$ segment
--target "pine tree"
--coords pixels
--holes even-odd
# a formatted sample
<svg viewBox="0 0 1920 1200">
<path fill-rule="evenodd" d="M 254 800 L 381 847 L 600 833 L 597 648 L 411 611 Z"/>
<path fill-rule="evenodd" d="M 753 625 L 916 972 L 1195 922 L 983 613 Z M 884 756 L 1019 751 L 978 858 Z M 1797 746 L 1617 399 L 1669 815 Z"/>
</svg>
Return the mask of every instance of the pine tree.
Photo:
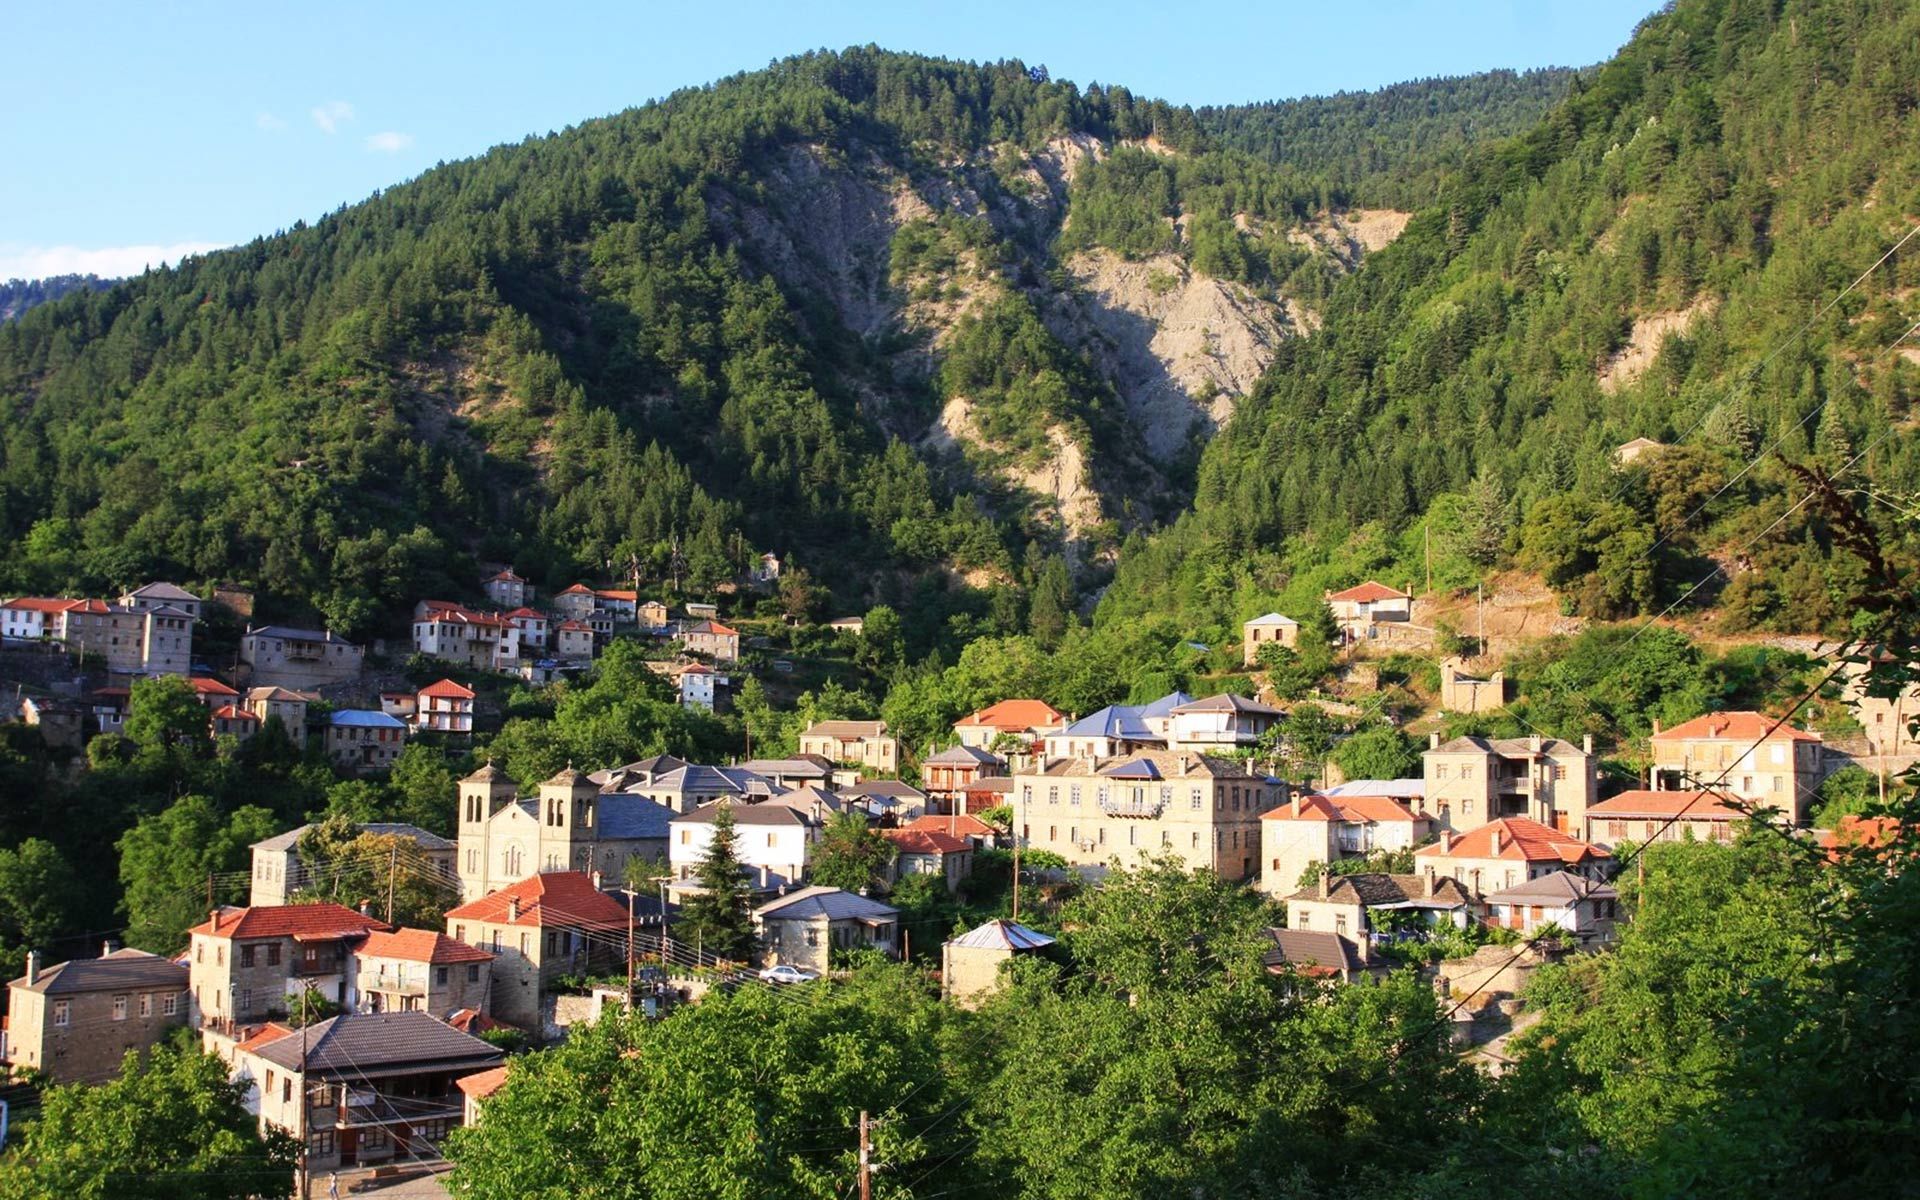
<svg viewBox="0 0 1920 1200">
<path fill-rule="evenodd" d="M 1483 474 L 1470 486 L 1467 497 L 1465 554 L 1472 562 L 1481 567 L 1490 567 L 1498 560 L 1504 549 L 1509 526 L 1507 498 L 1504 489 L 1497 478 Z"/>
<path fill-rule="evenodd" d="M 695 875 L 701 888 L 682 903 L 674 934 L 683 941 L 693 941 L 705 952 L 727 958 L 745 960 L 751 952 L 754 939 L 750 913 L 749 894 L 737 848 L 737 838 L 730 806 L 723 802 L 713 817 L 713 837 Z"/>
</svg>

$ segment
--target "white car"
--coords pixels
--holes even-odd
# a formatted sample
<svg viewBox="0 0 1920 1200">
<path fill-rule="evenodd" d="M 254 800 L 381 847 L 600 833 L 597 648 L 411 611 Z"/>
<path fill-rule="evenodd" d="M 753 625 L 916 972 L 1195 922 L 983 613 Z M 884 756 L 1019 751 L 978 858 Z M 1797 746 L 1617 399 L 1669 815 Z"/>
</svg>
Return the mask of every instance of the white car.
<svg viewBox="0 0 1920 1200">
<path fill-rule="evenodd" d="M 817 980 L 819 976 L 817 972 L 787 964 L 779 964 L 760 971 L 758 977 L 765 982 L 777 984 L 796 984 Z"/>
</svg>

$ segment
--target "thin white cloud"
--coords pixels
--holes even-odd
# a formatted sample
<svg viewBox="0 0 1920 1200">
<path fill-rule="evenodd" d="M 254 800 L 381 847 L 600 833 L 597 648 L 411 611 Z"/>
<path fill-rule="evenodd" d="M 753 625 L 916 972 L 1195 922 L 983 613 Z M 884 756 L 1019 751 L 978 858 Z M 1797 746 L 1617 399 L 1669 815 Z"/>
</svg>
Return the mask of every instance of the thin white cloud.
<svg viewBox="0 0 1920 1200">
<path fill-rule="evenodd" d="M 256 127 L 266 132 L 277 132 L 285 130 L 287 126 L 286 122 L 271 112 L 263 110 L 257 114 L 255 121 Z"/>
<path fill-rule="evenodd" d="M 414 139 L 411 134 L 394 131 L 384 131 L 369 136 L 366 140 L 366 145 L 369 150 L 385 153 L 396 153 L 407 149 L 413 145 Z"/>
<path fill-rule="evenodd" d="M 315 124 L 324 132 L 330 135 L 336 133 L 340 125 L 353 119 L 355 114 L 351 104 L 341 100 L 334 100 L 309 110 Z"/>
<path fill-rule="evenodd" d="M 222 248 L 222 243 L 183 242 L 167 245 L 155 244 L 92 248 L 69 246 L 31 246 L 15 243 L 0 243 L 0 279 L 34 279 L 67 274 L 92 274 L 107 278 L 137 275 L 147 267 L 179 262 L 181 258 Z"/>
</svg>

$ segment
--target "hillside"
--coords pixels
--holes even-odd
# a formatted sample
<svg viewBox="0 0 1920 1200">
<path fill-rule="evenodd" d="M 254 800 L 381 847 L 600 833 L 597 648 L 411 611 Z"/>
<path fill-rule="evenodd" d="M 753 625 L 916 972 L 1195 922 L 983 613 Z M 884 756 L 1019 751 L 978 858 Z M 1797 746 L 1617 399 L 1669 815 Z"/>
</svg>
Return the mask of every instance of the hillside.
<svg viewBox="0 0 1920 1200">
<path fill-rule="evenodd" d="M 424 592 L 465 589 L 474 558 L 512 559 L 542 583 L 613 572 L 712 593 L 763 548 L 803 564 L 846 605 L 911 598 L 919 644 L 957 609 L 986 614 L 985 595 L 946 587 L 951 576 L 1031 584 L 1050 559 L 1087 559 L 1187 503 L 1201 445 L 1356 262 L 1362 241 L 1323 235 L 1347 222 L 1348 196 L 1322 175 L 1214 144 L 1191 113 L 1107 87 L 1078 88 L 1016 63 L 973 66 L 862 49 L 804 57 L 454 164 L 279 235 L 40 308 L 0 330 L 0 591 L 108 590 L 140 578 L 233 579 L 260 587 L 272 612 L 365 632 Z M 1496 115 L 1455 112 L 1411 141 L 1451 155 Z"/>
<path fill-rule="evenodd" d="M 1772 7 L 1728 0 L 1687 0 L 1644 22 L 1629 45 L 1525 135 L 1475 152 L 1396 241 L 1332 291 L 1314 337 L 1283 344 L 1273 367 L 1204 456 L 1195 507 L 1165 536 L 1130 547 L 1101 619 L 1173 610 L 1200 636 L 1221 635 L 1242 617 L 1374 574 L 1457 589 L 1506 564 L 1542 573 L 1567 612 L 1606 619 L 1715 605 L 1722 630 L 1843 631 L 1853 571 L 1797 492 L 1787 462 L 1818 465 L 1884 492 L 1910 492 L 1920 480 L 1911 409 L 1920 385 L 1913 345 L 1895 346 L 1913 322 L 1920 263 L 1907 248 L 1849 287 L 1920 223 L 1920 10 L 1880 0 L 1807 0 Z M 1912 531 L 1887 504 L 1870 505 L 1891 545 L 1912 556 Z M 1626 466 L 1615 449 L 1638 436 L 1665 444 Z"/>
<path fill-rule="evenodd" d="M 105 280 L 93 275 L 69 274 L 35 279 L 11 279 L 0 282 L 0 323 L 13 320 L 36 306 L 49 302 L 76 290 L 95 290 L 109 286 L 113 281 Z"/>
</svg>

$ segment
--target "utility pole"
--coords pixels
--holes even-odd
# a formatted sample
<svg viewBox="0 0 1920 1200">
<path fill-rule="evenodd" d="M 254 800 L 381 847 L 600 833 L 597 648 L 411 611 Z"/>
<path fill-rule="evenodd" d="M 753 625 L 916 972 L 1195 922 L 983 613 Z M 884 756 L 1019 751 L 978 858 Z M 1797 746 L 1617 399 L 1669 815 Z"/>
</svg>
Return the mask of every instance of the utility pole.
<svg viewBox="0 0 1920 1200">
<path fill-rule="evenodd" d="M 1424 526 L 1424 544 L 1426 575 L 1426 593 L 1431 595 L 1433 588 L 1433 578 L 1431 544 L 1431 526 L 1430 522 Z"/>
<path fill-rule="evenodd" d="M 215 884 L 215 872 L 209 871 L 207 878 L 207 906 L 210 917 L 214 908 Z"/>
<path fill-rule="evenodd" d="M 868 1112 L 863 1109 L 859 1116 L 859 1186 L 860 1200 L 871 1200 L 871 1180 L 869 1118 Z"/>
<path fill-rule="evenodd" d="M 1481 656 L 1487 655 L 1488 649 L 1486 642 L 1484 605 L 1484 580 L 1477 585 L 1477 606 L 1478 630 L 1477 637 L 1478 643 L 1477 654 Z"/>
<path fill-rule="evenodd" d="M 631 1011 L 634 983 L 634 917 L 635 891 L 630 888 L 621 888 L 622 892 L 626 895 L 628 902 L 628 919 L 626 953 L 626 982 L 629 1010 Z"/>
<path fill-rule="evenodd" d="M 387 890 L 385 914 L 385 921 L 390 927 L 393 923 L 393 918 L 395 887 L 395 881 L 397 870 L 397 840 L 390 845 L 389 877 L 387 883 Z"/>
</svg>

